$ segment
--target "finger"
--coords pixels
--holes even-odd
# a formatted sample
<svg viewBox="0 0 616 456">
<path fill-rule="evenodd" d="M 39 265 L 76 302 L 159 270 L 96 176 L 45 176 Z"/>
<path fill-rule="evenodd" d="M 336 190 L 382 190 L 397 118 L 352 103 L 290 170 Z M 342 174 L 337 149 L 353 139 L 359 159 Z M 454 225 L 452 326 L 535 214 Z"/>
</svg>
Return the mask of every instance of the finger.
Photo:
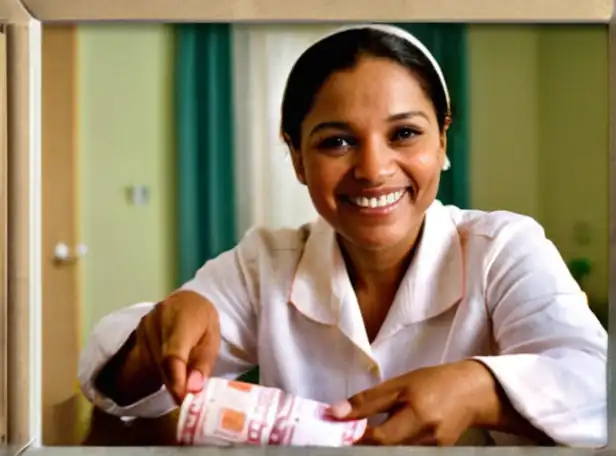
<svg viewBox="0 0 616 456">
<path fill-rule="evenodd" d="M 328 410 L 334 418 L 347 420 L 352 419 L 360 419 L 367 418 L 371 416 L 389 411 L 397 405 L 399 396 L 399 391 L 385 392 L 379 394 L 375 393 L 376 389 L 361 392 L 351 397 L 346 401 L 334 405 Z"/>
<path fill-rule="evenodd" d="M 162 382 L 163 373 L 160 367 L 161 359 L 161 349 L 160 332 L 157 325 L 156 316 L 152 314 L 147 314 L 141 321 L 137 328 L 136 332 L 137 346 L 139 350 L 140 360 L 141 366 L 147 366 L 158 373 L 161 377 Z"/>
<path fill-rule="evenodd" d="M 175 356 L 168 356 L 163 359 L 161 366 L 165 382 L 167 389 L 178 405 L 182 403 L 186 395 L 187 375 L 187 362 Z"/>
<path fill-rule="evenodd" d="M 204 325 L 195 324 L 195 319 L 191 319 L 190 313 L 179 312 L 171 316 L 162 325 L 162 344 L 160 364 L 165 378 L 165 383 L 168 389 L 177 401 L 183 400 L 186 392 L 187 378 L 187 370 L 192 350 L 198 343 L 207 327 Z"/>
<path fill-rule="evenodd" d="M 217 360 L 220 349 L 220 327 L 217 319 L 212 319 L 206 332 L 198 343 L 191 351 L 189 361 L 189 371 L 197 371 L 205 378 L 209 377 Z"/>
<path fill-rule="evenodd" d="M 197 370 L 190 370 L 189 368 L 189 373 L 187 381 L 186 388 L 187 393 L 191 393 L 195 394 L 201 392 L 205 385 L 205 379 L 201 372 Z"/>
<path fill-rule="evenodd" d="M 368 427 L 361 440 L 361 444 L 370 445 L 381 445 L 385 446 L 417 443 L 425 439 L 424 428 L 412 409 L 407 407 L 399 410 L 392 414 L 385 422 L 378 426 L 374 427 Z"/>
<path fill-rule="evenodd" d="M 170 355 L 165 355 L 163 346 L 162 337 L 161 322 L 163 318 L 160 311 L 155 311 L 145 316 L 138 328 L 138 333 L 141 332 L 142 347 L 146 350 L 150 360 L 154 362 L 161 377 L 162 382 L 178 404 L 182 401 L 185 394 L 183 390 L 177 387 L 176 382 L 183 386 L 182 375 L 186 375 L 186 362 L 183 363 L 181 358 Z"/>
<path fill-rule="evenodd" d="M 179 404 L 184 398 L 186 393 L 188 361 L 191 349 L 193 344 L 190 335 L 185 335 L 183 339 L 179 336 L 175 336 L 180 340 L 172 340 L 170 345 L 163 343 L 162 355 L 160 365 L 163 375 L 166 387 L 174 397 Z"/>
<path fill-rule="evenodd" d="M 332 406 L 329 410 L 332 417 L 340 419 L 349 419 L 362 418 L 388 410 L 395 405 L 405 385 L 405 381 L 401 376 L 387 381 L 380 384 L 375 387 L 365 390 L 336 405 Z"/>
</svg>

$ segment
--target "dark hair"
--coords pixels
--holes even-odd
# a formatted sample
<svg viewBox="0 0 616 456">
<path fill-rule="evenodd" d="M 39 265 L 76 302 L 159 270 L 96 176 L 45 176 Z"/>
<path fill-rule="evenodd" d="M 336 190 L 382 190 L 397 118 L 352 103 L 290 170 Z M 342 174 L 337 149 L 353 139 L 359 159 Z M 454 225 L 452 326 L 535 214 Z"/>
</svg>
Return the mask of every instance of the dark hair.
<svg viewBox="0 0 616 456">
<path fill-rule="evenodd" d="M 442 132 L 449 114 L 445 92 L 438 75 L 432 64 L 422 52 L 403 38 L 376 29 L 364 28 L 346 30 L 328 37 L 318 42 L 305 51 L 293 66 L 287 81 L 283 97 L 281 113 L 281 134 L 296 148 L 300 147 L 301 124 L 312 107 L 315 97 L 322 86 L 330 76 L 336 72 L 353 68 L 361 58 L 366 56 L 387 58 L 407 68 L 417 77 L 434 106 L 439 127 Z"/>
</svg>

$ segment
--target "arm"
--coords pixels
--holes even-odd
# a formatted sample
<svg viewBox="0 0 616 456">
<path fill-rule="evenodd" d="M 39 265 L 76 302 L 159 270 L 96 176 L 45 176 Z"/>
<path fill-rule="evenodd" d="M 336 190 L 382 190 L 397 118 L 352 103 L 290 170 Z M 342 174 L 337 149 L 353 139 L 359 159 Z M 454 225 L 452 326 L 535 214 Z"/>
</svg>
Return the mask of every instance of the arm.
<svg viewBox="0 0 616 456">
<path fill-rule="evenodd" d="M 141 318 L 154 308 L 155 303 L 141 303 L 113 312 L 102 319 L 94 328 L 86 345 L 81 353 L 78 368 L 78 378 L 81 389 L 85 397 L 98 408 L 111 415 L 123 416 L 157 417 L 167 413 L 175 408 L 175 404 L 170 396 L 159 386 L 156 391 L 132 404 L 125 404 L 121 405 L 107 395 L 111 389 L 109 377 L 115 376 L 115 372 L 111 372 L 112 369 L 119 368 L 127 354 L 127 342 L 137 327 Z M 96 385 L 99 375 L 102 371 L 106 371 L 103 380 L 105 392 L 99 390 Z"/>
<path fill-rule="evenodd" d="M 532 221 L 509 228 L 511 235 L 496 244 L 486 276 L 486 299 L 492 319 L 493 333 L 499 355 L 474 358 L 488 368 L 494 382 L 491 408 L 487 405 L 481 417 L 483 427 L 524 435 L 541 440 L 546 436 L 562 445 L 600 447 L 607 443 L 607 393 L 606 380 L 607 334 L 588 306 L 585 297 L 572 277 L 554 245 L 546 239 L 540 226 Z"/>
<path fill-rule="evenodd" d="M 471 385 L 472 397 L 467 397 L 476 409 L 472 427 L 505 433 L 525 438 L 539 445 L 554 445 L 555 441 L 542 431 L 535 427 L 514 408 L 495 377 L 486 365 L 476 360 L 463 360 L 458 365 L 459 373 L 458 379 L 468 378 L 464 383 Z"/>
<path fill-rule="evenodd" d="M 110 414 L 128 417 L 156 417 L 167 413 L 177 407 L 155 372 L 133 372 L 131 385 L 139 384 L 139 390 L 128 391 L 129 394 L 119 394 L 115 387 L 125 379 L 126 368 L 130 371 L 131 336 L 142 318 L 154 308 L 153 303 L 144 303 L 114 312 L 101 320 L 94 329 L 87 345 L 82 352 L 79 367 L 79 379 L 83 393 L 93 404 Z M 221 349 L 212 375 L 228 378 L 237 377 L 257 363 L 257 325 L 254 304 L 256 297 L 254 293 L 254 274 L 250 267 L 254 263 L 250 256 L 257 250 L 250 244 L 255 242 L 254 236 L 247 236 L 240 245 L 205 264 L 197 273 L 195 277 L 181 288 L 182 292 L 171 295 L 176 299 L 194 299 L 195 295 L 201 296 L 214 304 L 219 315 L 221 334 Z"/>
</svg>

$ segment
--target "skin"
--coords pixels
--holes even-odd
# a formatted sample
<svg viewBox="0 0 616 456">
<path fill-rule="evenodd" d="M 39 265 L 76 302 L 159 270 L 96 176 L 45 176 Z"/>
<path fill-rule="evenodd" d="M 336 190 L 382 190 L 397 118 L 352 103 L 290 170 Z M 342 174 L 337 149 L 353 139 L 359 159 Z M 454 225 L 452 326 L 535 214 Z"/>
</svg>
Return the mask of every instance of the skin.
<svg viewBox="0 0 616 456">
<path fill-rule="evenodd" d="M 290 147 L 297 179 L 307 187 L 318 212 L 336 231 L 358 299 L 369 338 L 374 339 L 386 316 L 402 278 L 410 263 L 419 237 L 425 212 L 435 199 L 446 150 L 446 132 L 439 129 L 434 107 L 415 76 L 404 67 L 385 59 L 363 57 L 353 69 L 334 74 L 323 85 L 301 127 L 301 142 L 298 148 Z M 390 413 L 383 425 L 368 429 L 360 443 L 384 445 L 410 444 L 453 445 L 470 426 L 527 436 L 539 443 L 551 443 L 550 439 L 531 425 L 514 410 L 488 369 L 478 361 L 465 361 L 415 370 L 362 392 L 331 408 L 330 413 L 334 419 L 366 418 L 379 413 Z M 188 391 L 197 392 L 210 372 L 220 345 L 219 317 L 212 303 L 191 292 L 178 292 L 160 304 L 144 318 L 125 346 L 102 371 L 97 381 L 98 389 L 121 405 L 130 404 L 156 391 L 165 384 L 179 405 Z M 404 192 L 402 198 L 385 210 L 365 210 L 352 203 L 354 197 L 372 197 L 393 191 Z"/>
<path fill-rule="evenodd" d="M 302 125 L 300 150 L 291 147 L 294 167 L 298 180 L 307 186 L 316 210 L 336 230 L 358 298 L 370 340 L 374 338 L 383 322 L 406 270 L 426 211 L 436 197 L 446 150 L 446 133 L 440 131 L 434 108 L 418 81 L 406 68 L 384 59 L 365 58 L 353 69 L 335 74 L 323 86 Z M 384 215 L 374 215 L 350 202 L 350 198 L 379 196 L 393 191 L 405 191 L 404 196 Z"/>
</svg>

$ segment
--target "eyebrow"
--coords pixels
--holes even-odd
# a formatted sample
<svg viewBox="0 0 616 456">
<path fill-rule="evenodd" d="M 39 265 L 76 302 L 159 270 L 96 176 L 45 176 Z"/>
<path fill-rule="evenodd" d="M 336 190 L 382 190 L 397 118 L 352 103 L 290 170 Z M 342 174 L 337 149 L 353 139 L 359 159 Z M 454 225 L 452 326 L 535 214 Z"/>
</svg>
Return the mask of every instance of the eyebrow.
<svg viewBox="0 0 616 456">
<path fill-rule="evenodd" d="M 328 122 L 323 122 L 318 124 L 311 130 L 310 135 L 311 136 L 320 131 L 326 129 L 335 129 L 342 130 L 351 131 L 351 127 L 348 123 L 336 121 L 332 121 Z M 392 115 L 387 118 L 387 121 L 390 122 L 401 120 L 408 119 L 419 116 L 424 118 L 429 121 L 429 117 L 422 111 L 410 111 Z"/>
</svg>

